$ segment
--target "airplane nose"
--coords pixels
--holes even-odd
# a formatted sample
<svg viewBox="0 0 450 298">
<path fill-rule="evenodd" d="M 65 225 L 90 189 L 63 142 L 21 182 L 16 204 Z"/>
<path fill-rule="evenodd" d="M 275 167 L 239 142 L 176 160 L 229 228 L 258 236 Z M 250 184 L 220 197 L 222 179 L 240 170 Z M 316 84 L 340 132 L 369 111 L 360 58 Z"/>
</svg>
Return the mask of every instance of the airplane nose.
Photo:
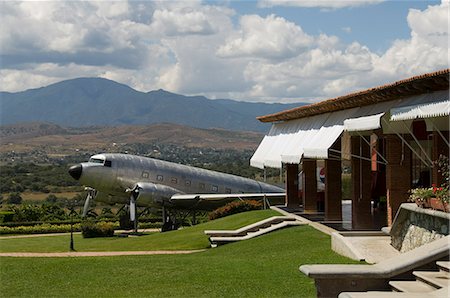
<svg viewBox="0 0 450 298">
<path fill-rule="evenodd" d="M 79 180 L 81 176 L 82 172 L 82 165 L 80 164 L 76 165 L 75 165 L 69 168 L 69 173 L 75 180 Z"/>
</svg>

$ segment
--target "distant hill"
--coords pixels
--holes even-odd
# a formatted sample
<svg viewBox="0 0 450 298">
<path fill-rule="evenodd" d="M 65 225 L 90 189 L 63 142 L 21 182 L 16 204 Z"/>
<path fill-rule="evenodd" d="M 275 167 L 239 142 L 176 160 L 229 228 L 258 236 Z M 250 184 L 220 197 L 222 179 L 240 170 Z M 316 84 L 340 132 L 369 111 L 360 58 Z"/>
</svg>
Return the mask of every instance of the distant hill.
<svg viewBox="0 0 450 298">
<path fill-rule="evenodd" d="M 64 81 L 40 88 L 14 93 L 0 92 L 1 125 L 7 125 L 32 121 L 49 122 L 68 127 L 139 125 L 159 123 L 173 123 L 200 128 L 220 128 L 232 130 L 241 130 L 266 132 L 270 125 L 261 123 L 254 118 L 258 116 L 296 107 L 302 104 L 272 104 L 240 102 L 226 99 L 218 100 L 211 100 L 202 96 L 185 96 L 168 92 L 163 90 L 151 91 L 147 93 L 137 91 L 126 85 L 102 78 L 79 78 Z"/>
<path fill-rule="evenodd" d="M 77 148 L 86 150 L 101 151 L 114 146 L 123 146 L 127 144 L 156 144 L 173 145 L 183 147 L 224 149 L 255 150 L 264 135 L 256 132 L 248 132 L 230 131 L 222 129 L 202 129 L 174 124 L 160 124 L 137 126 L 100 127 L 66 128 L 50 123 L 28 123 L 24 124 L 0 126 L 0 152 L 9 152 L 13 150 L 17 152 L 28 152 L 46 147 L 45 151 L 52 152 L 62 152 L 73 151 Z"/>
</svg>

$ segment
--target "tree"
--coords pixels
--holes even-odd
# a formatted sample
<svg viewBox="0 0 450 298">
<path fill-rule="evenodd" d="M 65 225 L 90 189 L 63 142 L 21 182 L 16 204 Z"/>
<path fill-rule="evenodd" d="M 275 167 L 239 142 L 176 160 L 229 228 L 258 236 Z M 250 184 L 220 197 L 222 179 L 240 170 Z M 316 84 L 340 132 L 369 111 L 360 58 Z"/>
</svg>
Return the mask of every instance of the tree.
<svg viewBox="0 0 450 298">
<path fill-rule="evenodd" d="M 11 192 L 7 200 L 7 203 L 12 204 L 21 204 L 22 202 L 22 198 L 20 194 L 21 193 L 15 192 L 12 193 Z"/>
</svg>

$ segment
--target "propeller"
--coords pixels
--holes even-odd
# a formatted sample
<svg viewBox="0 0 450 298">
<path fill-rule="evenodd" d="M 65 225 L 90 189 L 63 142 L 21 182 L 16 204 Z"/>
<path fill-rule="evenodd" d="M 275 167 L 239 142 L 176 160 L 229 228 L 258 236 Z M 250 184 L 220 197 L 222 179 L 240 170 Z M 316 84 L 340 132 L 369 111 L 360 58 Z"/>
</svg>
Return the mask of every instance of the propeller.
<svg viewBox="0 0 450 298">
<path fill-rule="evenodd" d="M 130 214 L 130 221 L 134 222 L 134 229 L 136 233 L 137 231 L 137 223 L 136 214 L 137 210 L 136 203 L 136 199 L 138 198 L 139 194 L 139 192 L 142 188 L 138 185 L 136 184 L 132 189 L 128 189 L 125 191 L 131 193 L 130 198 L 129 210 Z"/>
<path fill-rule="evenodd" d="M 86 217 L 87 214 L 89 210 L 90 205 L 90 201 L 94 198 L 95 190 L 90 188 L 86 188 L 85 190 L 87 190 L 87 196 L 85 201 L 83 210 L 82 217 Z"/>
<path fill-rule="evenodd" d="M 136 219 L 136 200 L 134 196 L 134 194 L 132 194 L 130 198 L 130 219 L 131 221 L 135 221 Z"/>
</svg>

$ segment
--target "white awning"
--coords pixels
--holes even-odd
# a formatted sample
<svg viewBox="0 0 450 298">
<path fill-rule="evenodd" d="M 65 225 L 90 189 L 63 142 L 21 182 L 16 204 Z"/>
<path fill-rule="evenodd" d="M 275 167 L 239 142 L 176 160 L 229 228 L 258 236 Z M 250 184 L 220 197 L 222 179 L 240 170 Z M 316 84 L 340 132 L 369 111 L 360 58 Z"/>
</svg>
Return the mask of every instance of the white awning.
<svg viewBox="0 0 450 298">
<path fill-rule="evenodd" d="M 448 123 L 448 118 L 450 110 L 448 103 L 449 101 L 449 95 L 448 90 L 443 90 L 409 97 L 402 99 L 401 102 L 390 109 L 390 113 L 388 119 L 390 121 L 384 121 L 383 131 L 385 134 L 400 133 L 409 133 L 410 127 L 412 123 L 415 119 L 423 119 L 427 122 L 434 122 L 436 125 L 427 124 L 427 130 L 431 131 L 438 127 L 448 127 L 448 124 L 443 126 L 439 123 Z"/>
<path fill-rule="evenodd" d="M 318 116 L 309 117 L 273 124 L 271 129 L 265 137 L 255 152 L 250 161 L 250 166 L 261 168 L 268 167 L 281 168 L 282 162 L 299 163 L 303 152 L 304 143 L 310 141 L 313 136 L 317 133 L 325 122 L 329 114 L 316 115 Z M 292 156 L 294 160 L 290 161 L 282 160 L 282 156 Z"/>
<path fill-rule="evenodd" d="M 307 158 L 311 158 L 324 159 L 328 158 L 328 150 L 339 137 L 343 131 L 344 124 L 344 120 L 352 116 L 359 108 L 355 108 L 353 109 L 348 109 L 335 112 L 331 113 L 330 114 L 326 121 L 320 129 L 304 148 L 303 157 Z"/>
<path fill-rule="evenodd" d="M 433 103 L 423 104 L 414 105 L 406 107 L 392 109 L 391 121 L 396 121 L 411 120 L 419 118 L 423 119 L 428 118 L 440 117 L 445 116 L 450 116 L 450 101 L 449 100 L 445 101 Z"/>
<path fill-rule="evenodd" d="M 381 118 L 394 106 L 400 102 L 399 100 L 393 100 L 395 101 L 390 101 L 362 107 L 351 118 L 344 120 L 344 130 L 350 132 L 357 132 L 370 131 L 381 128 Z"/>
<path fill-rule="evenodd" d="M 365 131 L 379 129 L 381 126 L 381 118 L 385 113 L 383 112 L 378 114 L 373 115 L 360 117 L 356 118 L 348 119 L 344 121 L 344 130 L 347 131 L 351 132 L 356 131 Z"/>
<path fill-rule="evenodd" d="M 450 105 L 449 94 L 448 90 L 444 90 L 435 92 L 423 94 L 407 98 L 403 100 L 400 104 L 395 107 L 391 109 L 391 114 L 390 121 L 394 121 L 413 120 L 419 118 L 426 119 L 424 118 L 429 118 L 447 116 L 450 114 Z"/>
<path fill-rule="evenodd" d="M 264 166 L 265 157 L 273 144 L 274 140 L 274 138 L 269 135 L 266 135 L 251 158 L 250 161 L 250 165 L 257 168 L 264 169 L 265 165 Z"/>
<path fill-rule="evenodd" d="M 360 132 L 383 128 L 384 133 L 391 133 L 390 129 L 398 133 L 400 128 L 394 122 L 390 122 L 387 128 L 381 125 L 389 116 L 391 121 L 411 121 L 417 118 L 427 118 L 433 120 L 433 126 L 438 127 L 442 121 L 447 123 L 449 122 L 441 119 L 450 115 L 450 107 L 448 90 L 444 90 L 405 98 L 401 100 L 390 101 L 357 108 L 349 109 L 278 123 L 274 123 L 268 135 L 266 135 L 251 159 L 250 164 L 257 168 L 271 167 L 280 168 L 283 163 L 300 163 L 301 157 L 323 159 L 328 158 L 328 150 L 342 133 L 344 129 L 349 132 L 356 131 Z"/>
</svg>

